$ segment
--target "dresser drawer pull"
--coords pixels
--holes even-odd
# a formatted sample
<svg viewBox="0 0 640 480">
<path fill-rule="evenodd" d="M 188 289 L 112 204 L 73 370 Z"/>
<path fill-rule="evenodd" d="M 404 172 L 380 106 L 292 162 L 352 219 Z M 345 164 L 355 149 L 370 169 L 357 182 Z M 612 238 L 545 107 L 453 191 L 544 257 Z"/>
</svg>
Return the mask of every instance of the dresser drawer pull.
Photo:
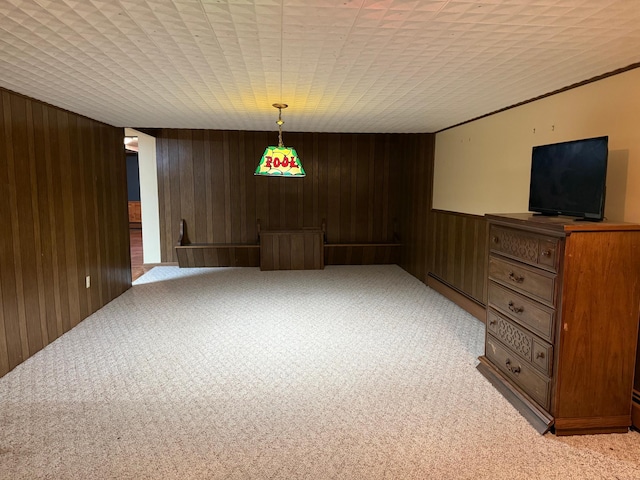
<svg viewBox="0 0 640 480">
<path fill-rule="evenodd" d="M 514 313 L 519 314 L 523 312 L 524 311 L 524 307 L 516 307 L 513 302 L 514 301 L 510 301 L 508 304 L 508 309 Z"/>
<path fill-rule="evenodd" d="M 498 236 L 494 236 L 492 239 L 493 243 L 498 244 L 500 242 L 500 238 Z"/>
<path fill-rule="evenodd" d="M 494 325 L 496 324 L 496 320 L 494 319 L 495 320 L 491 320 L 489 323 L 489 325 Z"/>
<path fill-rule="evenodd" d="M 551 251 L 551 250 L 546 249 L 548 250 L 545 250 L 541 252 L 542 256 L 550 256 L 552 252 Z"/>
<path fill-rule="evenodd" d="M 538 352 L 537 351 L 535 359 L 536 358 L 537 359 L 544 358 L 545 356 L 544 352 Z"/>
<path fill-rule="evenodd" d="M 509 279 L 516 283 L 521 283 L 524 281 L 525 277 L 516 275 L 514 272 L 510 272 L 508 276 L 509 276 Z"/>
<path fill-rule="evenodd" d="M 507 370 L 516 375 L 520 373 L 521 370 L 519 366 L 515 367 L 514 368 L 511 364 L 511 361 L 508 357 L 505 362 Z"/>
</svg>

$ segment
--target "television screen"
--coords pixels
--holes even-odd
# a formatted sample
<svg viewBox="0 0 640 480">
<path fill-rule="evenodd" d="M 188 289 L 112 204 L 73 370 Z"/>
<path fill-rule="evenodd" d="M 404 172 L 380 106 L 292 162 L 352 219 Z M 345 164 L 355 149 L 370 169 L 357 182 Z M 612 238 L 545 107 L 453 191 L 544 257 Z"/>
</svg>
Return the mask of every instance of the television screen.
<svg viewBox="0 0 640 480">
<path fill-rule="evenodd" d="M 564 215 L 580 217 L 591 220 L 599 220 L 603 218 L 608 149 L 608 136 L 593 138 L 533 147 L 532 156 L 529 207 L 530 211 L 548 215 Z"/>
</svg>

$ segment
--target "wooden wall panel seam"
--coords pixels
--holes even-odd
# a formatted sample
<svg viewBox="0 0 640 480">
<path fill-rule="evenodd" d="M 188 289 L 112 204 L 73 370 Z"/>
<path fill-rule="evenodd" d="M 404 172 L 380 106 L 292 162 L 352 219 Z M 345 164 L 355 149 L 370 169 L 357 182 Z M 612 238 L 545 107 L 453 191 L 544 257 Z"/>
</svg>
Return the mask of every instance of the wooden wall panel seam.
<svg viewBox="0 0 640 480">
<path fill-rule="evenodd" d="M 55 316 L 56 338 L 64 333 L 63 319 L 65 315 L 66 310 L 62 302 L 63 294 L 63 288 L 61 284 L 62 272 L 60 267 L 61 263 L 60 252 L 57 230 L 56 226 L 63 224 L 58 216 L 57 211 L 60 204 L 55 195 L 54 187 L 56 177 L 53 166 L 53 146 L 56 142 L 51 135 L 51 113 L 56 113 L 49 108 L 44 108 L 43 115 L 45 158 L 47 165 L 48 197 L 49 216 L 50 231 L 52 250 L 53 289 L 56 318 Z"/>
<path fill-rule="evenodd" d="M 20 247 L 20 228 L 18 215 L 17 184 L 15 166 L 14 145 L 20 146 L 24 143 L 24 139 L 16 138 L 12 127 L 11 118 L 14 116 L 18 116 L 14 102 L 10 102 L 8 107 L 5 111 L 5 127 L 8 129 L 7 134 L 7 166 L 9 177 L 9 194 L 10 214 L 12 227 L 13 259 L 14 257 L 13 267 L 15 283 L 15 301 L 17 313 L 17 323 L 21 352 L 20 361 L 29 357 L 28 336 L 26 326 L 26 319 L 24 293 L 24 287 L 22 265 L 22 253 Z M 17 125 L 23 125 L 24 121 L 19 121 Z M 6 118 L 7 113 L 10 119 Z"/>
<path fill-rule="evenodd" d="M 247 219 L 247 185 L 250 180 L 242 181 L 243 178 L 250 178 L 245 173 L 245 166 L 246 162 L 240 160 L 246 158 L 244 132 L 240 132 L 239 139 L 239 145 L 238 156 L 240 161 L 238 161 L 239 170 L 238 174 L 239 178 L 240 214 L 240 218 L 239 222 L 240 226 L 240 238 L 236 239 L 241 243 L 247 243 L 247 222 L 242 219 Z"/>
<path fill-rule="evenodd" d="M 228 132 L 223 132 L 223 159 L 224 191 L 224 197 L 225 201 L 224 206 L 224 230 L 225 234 L 224 238 L 226 243 L 232 243 L 232 231 L 231 208 L 231 186 L 230 157 L 230 147 L 229 145 L 230 141 Z"/>
<path fill-rule="evenodd" d="M 76 253 L 77 247 L 75 233 L 76 220 L 74 209 L 74 186 L 70 174 L 62 174 L 62 183 L 63 222 L 64 228 L 67 269 L 67 288 L 69 304 L 69 323 L 65 331 L 75 326 L 80 322 L 81 314 L 79 301 L 78 268 Z M 72 169 L 71 156 L 70 131 L 71 127 L 68 116 L 65 112 L 57 111 L 61 132 L 59 145 L 61 166 L 64 172 L 70 173 Z"/>
<path fill-rule="evenodd" d="M 31 206 L 33 213 L 34 236 L 35 248 L 36 277 L 38 297 L 38 304 L 40 331 L 40 341 L 36 348 L 36 351 L 42 348 L 49 343 L 48 336 L 48 330 L 46 321 L 45 292 L 44 277 L 41 252 L 43 251 L 40 227 L 40 218 L 37 193 L 31 196 Z M 29 152 L 28 159 L 29 160 L 30 184 L 32 192 L 38 192 L 38 188 L 36 168 L 34 128 L 33 104 L 29 104 L 27 110 L 27 124 L 32 126 L 28 141 Z M 30 355 L 36 352 L 32 349 L 30 349 Z"/>
</svg>

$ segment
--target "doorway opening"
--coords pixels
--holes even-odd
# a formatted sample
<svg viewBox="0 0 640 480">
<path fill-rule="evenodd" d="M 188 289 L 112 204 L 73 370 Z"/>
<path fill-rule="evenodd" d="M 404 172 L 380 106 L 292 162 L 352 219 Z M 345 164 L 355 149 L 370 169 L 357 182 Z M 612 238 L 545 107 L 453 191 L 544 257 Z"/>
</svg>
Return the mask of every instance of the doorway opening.
<svg viewBox="0 0 640 480">
<path fill-rule="evenodd" d="M 142 226 L 140 184 L 139 160 L 138 155 L 138 138 L 133 136 L 126 136 L 125 141 L 126 163 L 127 179 L 128 201 L 128 213 L 129 225 L 131 266 L 132 282 L 144 274 L 143 259 Z"/>
<path fill-rule="evenodd" d="M 129 193 L 130 236 L 132 275 L 133 281 L 157 265 L 161 265 L 160 231 L 157 168 L 156 153 L 156 138 L 144 132 L 130 128 L 124 128 L 125 138 L 128 144 L 126 148 L 132 159 L 128 160 L 131 178 L 127 183 L 131 186 L 133 191 Z"/>
</svg>

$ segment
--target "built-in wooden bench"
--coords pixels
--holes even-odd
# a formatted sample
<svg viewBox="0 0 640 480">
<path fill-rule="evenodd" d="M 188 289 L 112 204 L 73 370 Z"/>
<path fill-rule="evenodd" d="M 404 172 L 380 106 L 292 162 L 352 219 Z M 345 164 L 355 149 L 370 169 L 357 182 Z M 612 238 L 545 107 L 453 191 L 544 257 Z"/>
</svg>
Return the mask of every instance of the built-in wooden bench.
<svg viewBox="0 0 640 480">
<path fill-rule="evenodd" d="M 185 220 L 180 221 L 180 234 L 176 248 L 179 267 L 260 267 L 264 270 L 291 269 L 322 269 L 326 265 L 354 265 L 399 264 L 402 244 L 398 242 L 362 243 L 326 243 L 325 222 L 320 228 L 306 228 L 290 230 L 261 230 L 258 220 L 258 242 L 254 244 L 233 244 L 191 243 L 188 239 Z"/>
<path fill-rule="evenodd" d="M 189 242 L 186 230 L 186 224 L 185 220 L 181 220 L 180 225 L 180 233 L 176 249 L 179 267 L 183 268 L 198 267 L 257 267 L 260 263 L 260 244 L 219 244 L 193 243 Z"/>
<path fill-rule="evenodd" d="M 361 265 L 384 264 L 398 264 L 400 261 L 401 243 L 342 243 L 338 244 L 324 244 L 324 260 L 326 265 Z"/>
<path fill-rule="evenodd" d="M 394 222 L 394 228 L 393 241 L 389 242 L 368 242 L 338 243 L 328 243 L 325 238 L 324 251 L 324 260 L 326 265 L 361 265 L 384 264 L 399 264 L 401 259 L 401 244 L 395 231 L 397 226 Z M 323 230 L 324 228 L 324 219 L 323 221 Z"/>
</svg>

